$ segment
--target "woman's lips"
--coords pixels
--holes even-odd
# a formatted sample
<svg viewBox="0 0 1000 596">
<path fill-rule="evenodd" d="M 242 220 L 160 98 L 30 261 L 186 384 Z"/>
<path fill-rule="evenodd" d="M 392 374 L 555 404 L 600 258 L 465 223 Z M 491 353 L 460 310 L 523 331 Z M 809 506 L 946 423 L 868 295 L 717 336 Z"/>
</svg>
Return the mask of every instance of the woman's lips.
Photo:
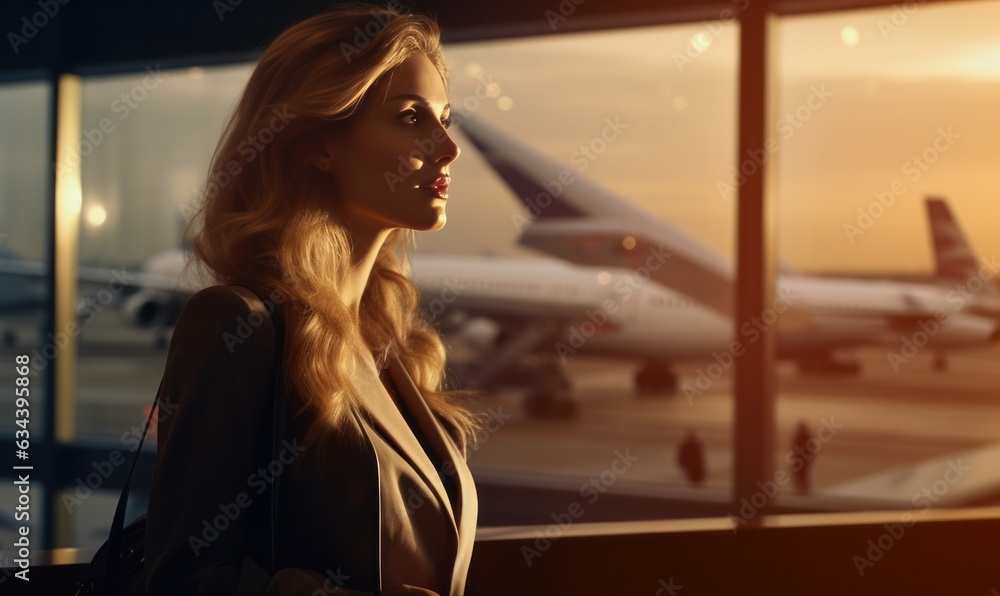
<svg viewBox="0 0 1000 596">
<path fill-rule="evenodd" d="M 450 182 L 450 176 L 440 176 L 432 182 L 428 184 L 420 186 L 419 188 L 427 190 L 431 192 L 436 196 L 447 199 L 448 195 L 448 189 Z"/>
</svg>

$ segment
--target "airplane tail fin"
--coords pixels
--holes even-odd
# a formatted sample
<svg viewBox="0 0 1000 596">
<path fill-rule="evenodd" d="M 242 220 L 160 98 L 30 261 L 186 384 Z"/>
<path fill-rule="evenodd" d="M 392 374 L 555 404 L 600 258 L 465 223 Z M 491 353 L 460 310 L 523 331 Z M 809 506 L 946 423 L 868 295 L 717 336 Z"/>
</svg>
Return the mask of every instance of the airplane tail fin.
<svg viewBox="0 0 1000 596">
<path fill-rule="evenodd" d="M 696 300 L 726 314 L 731 313 L 732 283 L 732 265 L 726 258 L 700 241 L 581 176 L 579 172 L 541 154 L 478 118 L 469 116 L 460 119 L 461 131 L 482 154 L 526 208 L 527 215 L 514 223 L 521 231 L 519 243 L 581 265 L 634 268 L 647 257 L 660 258 L 670 255 L 670 264 L 651 275 L 655 281 L 689 295 Z"/>
<path fill-rule="evenodd" d="M 459 123 L 463 133 L 481 153 L 524 205 L 533 221 L 541 221 L 590 217 L 608 217 L 618 220 L 629 219 L 648 220 L 649 214 L 612 194 L 581 176 L 577 171 L 543 155 L 478 117 L 466 116 Z"/>
<path fill-rule="evenodd" d="M 935 262 L 935 276 L 946 280 L 965 280 L 978 275 L 980 266 L 963 232 L 945 199 L 937 197 L 927 197 L 926 202 Z M 994 284 L 986 284 L 986 291 L 993 293 L 1000 293 Z"/>
</svg>

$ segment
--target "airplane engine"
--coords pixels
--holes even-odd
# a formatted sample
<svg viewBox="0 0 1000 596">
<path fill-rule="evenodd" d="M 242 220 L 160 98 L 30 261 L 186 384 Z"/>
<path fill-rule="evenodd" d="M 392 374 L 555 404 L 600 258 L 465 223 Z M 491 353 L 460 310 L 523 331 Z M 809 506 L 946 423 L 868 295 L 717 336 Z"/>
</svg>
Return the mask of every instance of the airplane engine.
<svg viewBox="0 0 1000 596">
<path fill-rule="evenodd" d="M 1000 327 L 996 321 L 978 316 L 959 313 L 951 313 L 949 317 L 942 323 L 932 319 L 923 323 L 917 331 L 908 339 L 915 344 L 921 343 L 922 338 L 917 335 L 923 333 L 930 337 L 928 343 L 937 347 L 959 347 L 977 343 L 985 344 L 991 342 L 995 342 L 1000 336 Z"/>
<path fill-rule="evenodd" d="M 121 312 L 123 319 L 128 323 L 143 328 L 155 327 L 164 325 L 170 309 L 170 296 L 160 292 L 141 291 L 130 296 L 123 301 Z"/>
<path fill-rule="evenodd" d="M 493 347 L 501 330 L 500 326 L 495 322 L 483 317 L 475 317 L 465 323 L 459 333 L 461 340 L 472 349 L 479 351 L 486 351 Z"/>
</svg>

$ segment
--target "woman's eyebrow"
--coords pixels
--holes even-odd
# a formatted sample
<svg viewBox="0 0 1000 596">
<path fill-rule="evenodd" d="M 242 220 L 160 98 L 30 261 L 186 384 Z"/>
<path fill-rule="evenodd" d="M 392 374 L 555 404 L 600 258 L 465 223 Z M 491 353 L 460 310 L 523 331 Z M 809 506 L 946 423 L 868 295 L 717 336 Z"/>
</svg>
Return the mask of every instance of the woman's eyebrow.
<svg viewBox="0 0 1000 596">
<path fill-rule="evenodd" d="M 386 101 L 389 101 L 399 99 L 407 99 L 412 100 L 425 107 L 433 113 L 433 108 L 428 100 L 422 96 L 417 94 L 400 94 L 387 99 Z M 449 102 L 443 106 L 442 111 L 450 110 L 451 106 Z"/>
</svg>

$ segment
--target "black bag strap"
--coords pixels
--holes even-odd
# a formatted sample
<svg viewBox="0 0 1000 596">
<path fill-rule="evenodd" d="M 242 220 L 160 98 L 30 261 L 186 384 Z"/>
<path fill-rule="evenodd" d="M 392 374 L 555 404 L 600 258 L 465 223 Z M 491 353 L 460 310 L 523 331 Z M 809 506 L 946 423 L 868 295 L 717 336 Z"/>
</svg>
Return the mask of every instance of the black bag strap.
<svg viewBox="0 0 1000 596">
<path fill-rule="evenodd" d="M 115 577 L 114 572 L 119 556 L 120 545 L 131 480 L 152 418 L 157 406 L 164 379 L 161 378 L 153 403 L 118 502 L 109 535 L 105 569 L 98 588 L 98 594 L 105 594 L 111 578 Z M 283 312 L 279 305 L 273 305 L 272 316 L 275 332 L 276 347 L 275 352 L 275 373 L 273 385 L 274 407 L 272 446 L 272 462 L 277 458 L 279 438 L 284 435 L 284 411 L 282 361 L 284 333 Z M 275 479 L 271 484 L 270 555 L 270 572 L 272 576 L 276 571 L 276 521 L 278 505 L 279 479 Z M 266 300 L 254 287 L 242 286 L 252 291 L 265 304 Z"/>
<path fill-rule="evenodd" d="M 163 385 L 162 377 L 141 437 L 130 467 L 129 473 L 119 499 L 108 539 L 108 549 L 105 559 L 106 563 L 103 576 L 101 577 L 98 589 L 98 594 L 106 594 L 106 587 L 110 584 L 109 579 L 114 577 L 114 569 L 119 558 L 119 554 L 124 517 L 128 500 L 130 484 L 139 455 L 153 415 L 156 409 L 160 392 Z"/>
</svg>

